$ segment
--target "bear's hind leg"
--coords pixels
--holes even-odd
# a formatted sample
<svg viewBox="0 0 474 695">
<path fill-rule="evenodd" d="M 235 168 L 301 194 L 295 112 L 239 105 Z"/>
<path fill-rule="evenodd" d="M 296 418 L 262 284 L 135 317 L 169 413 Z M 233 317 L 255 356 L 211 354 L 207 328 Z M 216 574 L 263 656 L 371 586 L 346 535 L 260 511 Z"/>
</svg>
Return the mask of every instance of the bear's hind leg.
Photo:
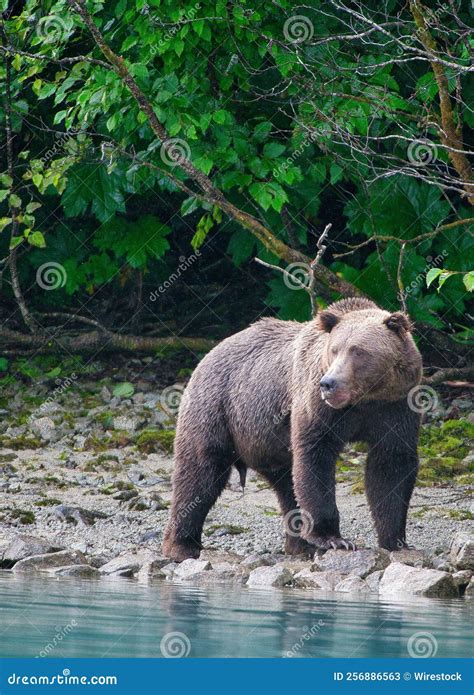
<svg viewBox="0 0 474 695">
<path fill-rule="evenodd" d="M 189 558 L 198 558 L 202 547 L 201 540 L 203 524 L 209 511 L 224 489 L 230 475 L 231 467 L 228 458 L 223 452 L 218 453 L 214 450 L 208 451 L 177 453 L 175 460 L 175 470 L 173 478 L 173 494 L 170 519 L 164 535 L 163 550 L 164 555 L 175 561 L 179 562 Z"/>
<path fill-rule="evenodd" d="M 298 510 L 298 505 L 294 493 L 292 476 L 290 467 L 289 469 L 269 470 L 260 472 L 270 484 L 276 493 L 281 511 L 284 519 L 285 533 L 285 553 L 289 555 L 298 555 L 302 554 L 309 555 L 314 555 L 314 547 L 306 541 L 300 536 L 299 531 L 304 522 L 304 516 L 301 516 Z"/>
</svg>

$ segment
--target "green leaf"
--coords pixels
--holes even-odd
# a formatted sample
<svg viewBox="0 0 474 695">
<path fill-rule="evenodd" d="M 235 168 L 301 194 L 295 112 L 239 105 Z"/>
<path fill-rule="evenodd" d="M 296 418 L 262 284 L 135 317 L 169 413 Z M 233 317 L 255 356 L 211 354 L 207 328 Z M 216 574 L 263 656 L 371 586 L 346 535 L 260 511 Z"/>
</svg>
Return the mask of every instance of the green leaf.
<svg viewBox="0 0 474 695">
<path fill-rule="evenodd" d="M 474 291 L 474 271 L 469 272 L 463 276 L 463 282 L 468 292 L 470 292 Z"/>
<path fill-rule="evenodd" d="M 22 203 L 21 199 L 18 195 L 14 194 L 13 194 L 9 196 L 9 204 L 11 208 L 20 208 Z"/>
<path fill-rule="evenodd" d="M 200 248 L 204 242 L 209 232 L 214 225 L 214 221 L 209 214 L 204 214 L 201 218 L 197 224 L 196 231 L 191 241 L 191 244 L 194 250 L 196 250 Z"/>
<path fill-rule="evenodd" d="M 6 227 L 13 222 L 11 217 L 3 217 L 1 218 L 0 219 L 0 233 Z"/>
<path fill-rule="evenodd" d="M 32 203 L 28 203 L 26 207 L 26 213 L 31 213 L 35 211 L 37 209 L 41 207 L 41 203 L 35 202 L 30 202 Z"/>
<path fill-rule="evenodd" d="M 27 239 L 29 244 L 38 248 L 46 248 L 46 243 L 43 234 L 39 231 L 35 231 L 28 235 Z"/>
<path fill-rule="evenodd" d="M 440 276 L 443 271 L 439 268 L 431 268 L 428 272 L 426 276 L 426 283 L 427 287 L 430 287 L 434 280 Z"/>
<path fill-rule="evenodd" d="M 273 159 L 278 157 L 286 150 L 285 145 L 277 142 L 269 142 L 271 143 L 266 143 L 264 147 L 263 152 L 265 156 Z"/>
<path fill-rule="evenodd" d="M 134 393 L 134 387 L 131 383 L 127 382 L 123 382 L 116 385 L 113 390 L 113 394 L 115 397 L 126 398 L 130 398 Z"/>
<path fill-rule="evenodd" d="M 213 118 L 215 122 L 221 125 L 225 124 L 227 119 L 227 115 L 226 111 L 221 109 L 217 111 L 213 114 Z"/>
<path fill-rule="evenodd" d="M 7 371 L 9 363 L 8 359 L 3 357 L 0 357 L 0 372 L 4 372 Z"/>
</svg>

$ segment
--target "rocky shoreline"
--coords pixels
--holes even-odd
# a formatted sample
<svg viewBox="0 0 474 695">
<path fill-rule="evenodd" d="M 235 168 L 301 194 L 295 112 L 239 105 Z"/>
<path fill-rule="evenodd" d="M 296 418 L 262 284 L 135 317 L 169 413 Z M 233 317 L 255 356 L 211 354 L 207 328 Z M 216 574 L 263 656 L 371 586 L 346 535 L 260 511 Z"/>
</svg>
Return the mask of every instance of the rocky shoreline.
<svg viewBox="0 0 474 695">
<path fill-rule="evenodd" d="M 474 599 L 474 538 L 460 532 L 453 540 L 449 553 L 445 556 L 430 557 L 421 551 L 408 549 L 390 553 L 382 550 L 362 549 L 355 551 L 332 550 L 316 554 L 312 560 L 265 554 L 253 554 L 243 557 L 231 552 L 204 550 L 199 559 L 190 559 L 178 564 L 170 561 L 150 548 L 129 550 L 106 562 L 99 556 L 89 556 L 80 551 L 61 548 L 52 543 L 36 537 L 20 534 L 16 535 L 5 550 L 0 564 L 16 575 L 33 575 L 39 572 L 55 577 L 73 577 L 83 579 L 95 579 L 117 577 L 135 578 L 140 581 L 160 580 L 210 585 L 215 583 L 238 584 L 253 588 L 293 588 L 360 594 L 378 594 L 382 597 L 419 596 L 442 598 L 466 597 Z"/>
<path fill-rule="evenodd" d="M 17 379 L 3 385 L 0 415 L 0 567 L 7 572 L 24 575 L 39 571 L 53 575 L 98 578 L 104 576 L 200 583 L 227 582 L 259 587 L 291 587 L 328 591 L 389 594 L 392 589 L 407 595 L 446 596 L 472 595 L 474 521 L 472 504 L 474 425 L 469 391 L 452 399 L 439 398 L 435 410 L 428 413 L 420 442 L 421 469 L 408 517 L 408 542 L 419 550 L 390 554 L 369 549 L 377 546 L 363 489 L 364 450 L 360 447 L 347 448 L 338 465 L 337 497 L 343 535 L 357 543 L 357 552 L 330 551 L 309 561 L 282 556 L 284 530 L 275 495 L 264 481 L 250 470 L 244 492 L 236 472 L 205 523 L 202 558 L 174 565 L 161 556 L 161 543 L 171 495 L 172 447 L 177 412 L 184 381 L 163 387 L 150 357 L 121 366 L 89 365 L 88 370 L 98 369 L 95 379 L 84 372 L 52 381 L 48 374 L 26 384 Z"/>
</svg>

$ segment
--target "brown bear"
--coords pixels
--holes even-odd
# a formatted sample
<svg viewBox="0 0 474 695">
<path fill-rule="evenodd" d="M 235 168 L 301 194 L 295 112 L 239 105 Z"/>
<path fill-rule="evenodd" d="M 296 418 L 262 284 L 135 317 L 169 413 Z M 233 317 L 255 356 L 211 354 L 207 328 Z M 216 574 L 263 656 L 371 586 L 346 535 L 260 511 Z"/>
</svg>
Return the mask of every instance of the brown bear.
<svg viewBox="0 0 474 695">
<path fill-rule="evenodd" d="M 409 408 L 407 393 L 421 381 L 422 360 L 412 337 L 410 321 L 405 314 L 385 311 L 366 298 L 349 298 L 334 303 L 307 324 L 266 318 L 220 343 L 198 365 L 183 396 L 177 424 L 171 515 L 164 539 L 163 554 L 177 561 L 200 556 L 202 527 L 208 513 L 227 484 L 233 465 L 239 470 L 244 485 L 247 466 L 259 472 L 275 490 L 283 515 L 300 515 L 298 533 L 287 531 L 285 550 L 291 554 L 331 548 L 355 549 L 354 545 L 341 537 L 335 495 L 335 468 L 337 458 L 346 442 L 361 441 L 369 444 L 364 483 L 380 546 L 391 551 L 406 545 L 405 535 L 407 510 L 415 482 L 418 465 L 417 448 L 419 414 Z"/>
</svg>

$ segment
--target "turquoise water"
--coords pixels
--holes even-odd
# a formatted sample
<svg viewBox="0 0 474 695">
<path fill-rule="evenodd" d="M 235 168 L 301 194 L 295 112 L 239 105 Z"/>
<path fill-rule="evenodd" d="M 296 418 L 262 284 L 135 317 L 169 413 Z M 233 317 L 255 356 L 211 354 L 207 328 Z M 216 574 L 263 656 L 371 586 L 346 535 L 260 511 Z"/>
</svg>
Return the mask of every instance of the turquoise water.
<svg viewBox="0 0 474 695">
<path fill-rule="evenodd" d="M 230 587 L 197 588 L 161 582 L 148 586 L 125 580 L 80 581 L 76 579 L 22 578 L 0 571 L 0 657 L 50 656 L 55 657 L 159 657 L 168 651 L 196 657 L 279 657 L 286 656 L 325 657 L 408 657 L 408 640 L 418 640 L 419 649 L 428 649 L 433 657 L 466 657 L 472 655 L 474 615 L 474 601 L 417 599 L 404 602 L 394 602 L 298 591 L 261 591 Z M 428 637 L 417 637 L 418 632 L 429 633 Z"/>
</svg>

